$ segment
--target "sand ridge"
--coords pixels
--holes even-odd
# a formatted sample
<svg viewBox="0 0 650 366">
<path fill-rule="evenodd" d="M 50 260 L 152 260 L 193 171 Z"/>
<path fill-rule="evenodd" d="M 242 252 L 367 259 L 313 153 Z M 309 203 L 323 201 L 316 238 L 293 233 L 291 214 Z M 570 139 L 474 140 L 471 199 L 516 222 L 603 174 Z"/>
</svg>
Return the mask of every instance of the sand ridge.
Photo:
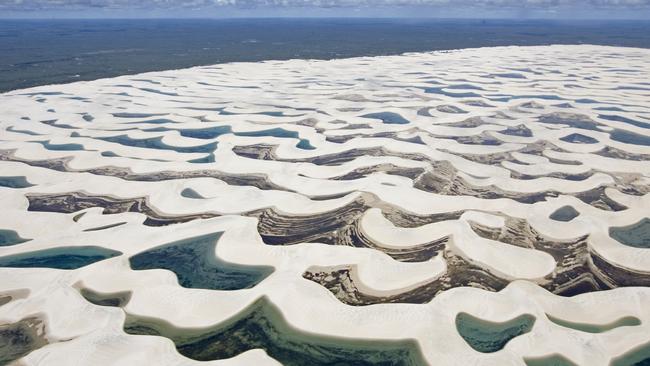
<svg viewBox="0 0 650 366">
<path fill-rule="evenodd" d="M 579 46 L 502 47 L 322 61 L 298 60 L 224 64 L 25 89 L 0 94 L 0 202 L 4 203 L 0 229 L 13 231 L 28 241 L 0 247 L 0 267 L 0 298 L 11 297 L 0 309 L 0 325 L 40 320 L 46 341 L 18 361 L 25 365 L 85 364 L 128 365 L 145 362 L 166 365 L 212 364 L 223 365 L 277 364 L 281 353 L 273 348 L 306 349 L 304 356 L 323 363 L 336 355 L 329 347 L 335 343 L 351 355 L 364 349 L 377 357 L 403 357 L 398 364 L 485 365 L 519 365 L 556 355 L 577 365 L 603 365 L 650 345 L 650 250 L 611 238 L 611 227 L 633 227 L 650 213 L 650 50 L 583 45 Z M 217 233 L 213 258 L 207 255 L 203 266 L 228 273 L 263 267 L 272 270 L 238 289 L 208 289 L 183 280 L 184 268 L 136 270 L 131 259 L 170 244 L 166 253 L 180 264 L 192 257 L 192 239 Z M 478 353 L 459 333 L 455 321 L 460 312 L 499 324 L 529 314 L 536 320 L 530 332 L 516 336 L 498 352 Z M 256 346 L 227 360 L 193 353 L 197 339 L 219 347 L 219 330 L 253 342 L 237 319 L 248 315 L 265 330 L 281 329 L 281 339 L 271 337 L 266 352 Z M 122 253 L 73 269 L 37 268 L 11 258 L 50 255 L 53 247 L 67 255 L 91 245 Z M 613 324 L 625 316 L 640 320 L 638 325 L 616 326 L 599 333 L 583 332 L 550 320 L 547 314 L 566 323 Z M 80 288 L 100 294 L 130 294 L 123 306 L 100 306 L 86 299 Z M 364 339 L 397 346 L 393 354 L 362 347 Z M 553 213 L 569 205 L 578 214 L 567 221 L 552 220 Z M 145 324 L 154 328 L 161 336 L 144 335 Z M 49 257 L 50 268 L 60 262 Z M 133 320 L 139 327 L 125 328 Z"/>
</svg>

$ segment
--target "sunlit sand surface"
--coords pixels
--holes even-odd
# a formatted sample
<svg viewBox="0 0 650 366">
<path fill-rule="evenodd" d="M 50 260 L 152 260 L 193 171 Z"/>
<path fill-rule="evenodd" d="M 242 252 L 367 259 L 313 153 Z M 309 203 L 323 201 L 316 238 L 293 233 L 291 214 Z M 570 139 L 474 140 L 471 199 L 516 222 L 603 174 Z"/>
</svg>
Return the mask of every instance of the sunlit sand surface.
<svg viewBox="0 0 650 366">
<path fill-rule="evenodd" d="M 225 64 L 18 90 L 0 95 L 0 279 L 0 362 L 24 365 L 208 365 L 547 365 L 631 365 L 649 359 L 650 351 L 650 193 L 650 49 L 580 46 L 507 47 L 321 61 L 299 60 Z"/>
</svg>

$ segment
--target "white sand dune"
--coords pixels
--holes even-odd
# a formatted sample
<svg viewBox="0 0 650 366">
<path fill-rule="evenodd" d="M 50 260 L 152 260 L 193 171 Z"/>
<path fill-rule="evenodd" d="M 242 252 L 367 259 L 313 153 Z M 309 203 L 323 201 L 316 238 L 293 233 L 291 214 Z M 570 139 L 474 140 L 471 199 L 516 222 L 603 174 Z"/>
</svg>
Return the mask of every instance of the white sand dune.
<svg viewBox="0 0 650 366">
<path fill-rule="evenodd" d="M 224 64 L 17 90 L 0 95 L 0 361 L 24 365 L 218 365 L 335 364 L 530 365 L 558 360 L 579 365 L 631 365 L 650 356 L 650 218 L 650 50 L 582 45 L 578 46 L 504 47 L 322 61 L 298 60 Z M 465 334 L 458 320 L 464 312 L 483 321 L 487 333 Z M 524 316 L 533 317 L 533 326 L 505 326 Z"/>
</svg>

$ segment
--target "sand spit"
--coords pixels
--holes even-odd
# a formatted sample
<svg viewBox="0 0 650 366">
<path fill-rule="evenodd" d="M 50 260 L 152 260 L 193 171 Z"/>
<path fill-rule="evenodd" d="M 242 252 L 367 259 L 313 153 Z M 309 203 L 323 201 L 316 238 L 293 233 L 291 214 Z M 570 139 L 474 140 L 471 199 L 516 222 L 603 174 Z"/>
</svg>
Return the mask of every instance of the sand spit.
<svg viewBox="0 0 650 366">
<path fill-rule="evenodd" d="M 278 365 L 356 364 L 361 365 L 631 365 L 650 356 L 650 225 L 650 50 L 585 46 L 504 47 L 323 61 L 298 60 L 227 64 L 17 90 L 0 96 L 0 360 L 21 365 Z"/>
</svg>

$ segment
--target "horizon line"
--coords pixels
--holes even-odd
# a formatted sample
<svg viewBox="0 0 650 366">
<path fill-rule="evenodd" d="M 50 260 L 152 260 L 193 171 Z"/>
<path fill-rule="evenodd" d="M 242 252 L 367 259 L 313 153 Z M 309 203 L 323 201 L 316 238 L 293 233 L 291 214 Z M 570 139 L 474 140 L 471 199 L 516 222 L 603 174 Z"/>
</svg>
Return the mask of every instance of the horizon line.
<svg viewBox="0 0 650 366">
<path fill-rule="evenodd" d="M 288 15 L 272 16 L 225 16 L 221 17 L 189 16 L 178 17 L 160 16 L 140 16 L 134 17 L 114 16 L 99 17 L 95 16 L 83 17 L 53 16 L 25 17 L 5 17 L 0 14 L 0 20 L 244 20 L 248 19 L 255 20 L 296 19 L 313 20 L 320 19 L 343 20 L 432 20 L 499 21 L 593 21 L 620 22 L 626 21 L 643 22 L 650 22 L 650 19 L 640 18 L 613 18 L 549 17 L 466 17 L 406 16 L 297 16 Z"/>
</svg>

